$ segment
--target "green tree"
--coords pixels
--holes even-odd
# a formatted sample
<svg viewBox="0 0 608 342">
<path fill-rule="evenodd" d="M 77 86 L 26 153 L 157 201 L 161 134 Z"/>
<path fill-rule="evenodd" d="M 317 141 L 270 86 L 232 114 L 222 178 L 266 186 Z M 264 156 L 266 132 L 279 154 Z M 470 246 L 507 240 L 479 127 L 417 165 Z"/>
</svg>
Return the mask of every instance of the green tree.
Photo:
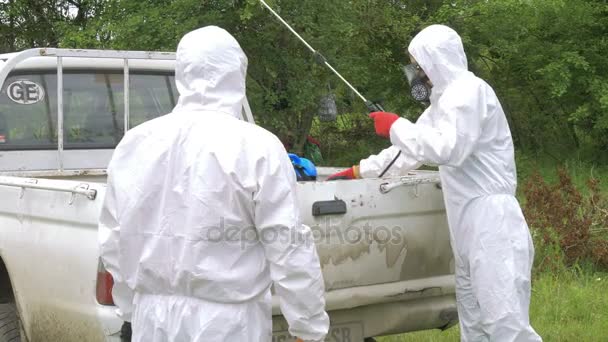
<svg viewBox="0 0 608 342">
<path fill-rule="evenodd" d="M 545 152 L 560 159 L 566 155 L 563 151 L 589 151 L 595 159 L 608 147 L 608 46 L 608 4 L 604 1 L 580 0 L 507 0 L 497 1 L 475 0 L 370 0 L 324 1 L 274 0 L 270 4 L 342 74 L 370 100 L 379 101 L 388 109 L 415 119 L 423 109 L 408 97 L 409 90 L 399 67 L 407 63 L 406 48 L 413 35 L 429 24 L 444 23 L 456 29 L 463 38 L 471 69 L 494 87 L 507 114 L 517 147 L 524 150 Z M 304 141 L 311 128 L 326 140 L 334 141 L 344 149 L 353 147 L 339 140 L 359 141 L 362 153 L 379 148 L 365 116 L 366 109 L 362 102 L 328 70 L 315 62 L 313 55 L 256 0 L 0 0 L 0 51 L 11 51 L 38 46 L 143 50 L 174 50 L 181 36 L 192 29 L 208 25 L 219 25 L 236 36 L 249 58 L 248 94 L 259 123 L 283 137 L 292 136 L 295 152 L 302 152 Z M 320 98 L 330 93 L 335 94 L 341 119 L 336 123 L 322 124 L 315 119 Z"/>
<path fill-rule="evenodd" d="M 179 39 L 186 32 L 205 25 L 219 25 L 236 36 L 250 60 L 248 85 L 253 109 L 260 123 L 283 137 L 293 136 L 295 150 L 300 153 L 317 112 L 320 98 L 330 91 L 337 95 L 340 112 L 366 112 L 365 106 L 326 68 L 315 63 L 313 55 L 257 1 L 195 1 L 191 0 L 157 1 L 109 0 L 100 15 L 88 23 L 87 29 L 65 34 L 62 46 L 154 50 L 174 50 Z M 379 0 L 363 1 L 304 2 L 293 0 L 271 2 L 277 11 L 345 76 L 371 99 L 384 100 L 392 110 L 403 112 L 413 104 L 403 95 L 407 92 L 398 64 L 407 62 L 404 48 L 411 37 L 411 31 L 421 20 L 413 15 L 399 1 L 389 2 Z"/>
<path fill-rule="evenodd" d="M 518 146 L 523 149 L 544 151 L 559 159 L 566 155 L 565 151 L 575 151 L 580 147 L 600 151 L 608 148 L 608 73 L 606 52 L 608 47 L 605 37 L 608 29 L 608 6 L 602 1 L 568 0 L 505 0 L 501 1 L 457 1 L 443 7 L 428 21 L 448 23 L 461 33 L 465 42 L 472 68 L 494 86 L 509 117 Z"/>
<path fill-rule="evenodd" d="M 1 0 L 0 5 L 0 52 L 9 52 L 34 47 L 58 46 L 65 32 L 77 32 L 85 29 L 89 19 L 98 15 L 105 2 L 101 0 Z"/>
</svg>

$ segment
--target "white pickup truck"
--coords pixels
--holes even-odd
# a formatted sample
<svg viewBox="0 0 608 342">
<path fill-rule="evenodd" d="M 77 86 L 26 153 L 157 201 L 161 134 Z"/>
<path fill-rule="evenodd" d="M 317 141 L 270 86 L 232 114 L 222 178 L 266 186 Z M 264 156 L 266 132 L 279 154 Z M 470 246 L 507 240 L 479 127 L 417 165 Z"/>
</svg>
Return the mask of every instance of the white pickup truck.
<svg viewBox="0 0 608 342">
<path fill-rule="evenodd" d="M 112 279 L 100 264 L 97 240 L 97 222 L 105 191 L 105 170 L 114 148 L 126 130 L 154 117 L 170 112 L 178 96 L 174 84 L 174 53 L 155 52 L 49 49 L 27 50 L 19 53 L 0 55 L 0 341 L 120 341 L 124 323 L 116 315 L 111 299 Z M 454 292 L 453 261 L 439 177 L 435 172 L 416 171 L 402 178 L 323 182 L 300 182 L 298 188 L 303 221 L 313 229 L 325 279 L 327 308 L 332 326 L 327 342 L 360 342 L 371 337 L 427 329 L 446 329 L 457 322 Z M 273 305 L 273 341 L 292 341 L 276 301 Z M 319 180 L 335 170 L 321 167 Z M 245 105 L 243 119 L 250 121 L 254 118 Z"/>
</svg>

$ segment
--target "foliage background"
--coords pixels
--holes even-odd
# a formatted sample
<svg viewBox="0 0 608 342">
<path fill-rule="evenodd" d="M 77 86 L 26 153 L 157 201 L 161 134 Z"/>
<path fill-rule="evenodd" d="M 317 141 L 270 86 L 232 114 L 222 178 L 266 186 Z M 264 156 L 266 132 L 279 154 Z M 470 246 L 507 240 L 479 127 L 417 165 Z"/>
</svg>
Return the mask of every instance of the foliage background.
<svg viewBox="0 0 608 342">
<path fill-rule="evenodd" d="M 415 119 L 423 109 L 408 98 L 408 89 L 399 67 L 407 62 L 406 50 L 408 42 L 420 30 L 431 23 L 442 23 L 454 27 L 463 37 L 471 69 L 494 87 L 506 110 L 518 150 L 527 153 L 547 155 L 559 162 L 576 155 L 588 161 L 606 162 L 608 158 L 604 152 L 608 146 L 608 56 L 608 3 L 596 0 L 506 0 L 496 1 L 474 0 L 369 0 L 323 1 L 271 0 L 270 4 L 368 98 L 382 103 L 387 109 Z M 383 144 L 374 138 L 367 122 L 359 119 L 367 112 L 361 101 L 325 68 L 315 63 L 312 54 L 283 27 L 255 0 L 0 0 L 0 52 L 14 51 L 30 47 L 48 46 L 143 50 L 174 50 L 181 36 L 192 29 L 207 25 L 219 25 L 235 35 L 250 59 L 248 86 L 253 109 L 260 123 L 281 137 L 293 136 L 295 152 L 301 152 L 308 131 L 328 139 L 321 145 L 330 162 L 348 166 Z M 316 118 L 320 98 L 328 93 L 336 94 L 340 116 L 346 117 L 338 123 L 321 123 Z M 346 141 L 357 141 L 354 151 L 344 149 Z"/>
</svg>

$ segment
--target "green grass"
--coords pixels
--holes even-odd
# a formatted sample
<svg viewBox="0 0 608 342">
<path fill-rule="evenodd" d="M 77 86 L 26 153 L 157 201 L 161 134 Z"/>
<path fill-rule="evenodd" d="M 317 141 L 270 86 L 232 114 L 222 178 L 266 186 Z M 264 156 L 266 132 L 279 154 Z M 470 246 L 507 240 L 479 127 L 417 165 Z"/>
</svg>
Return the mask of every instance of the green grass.
<svg viewBox="0 0 608 342">
<path fill-rule="evenodd" d="M 600 273 L 568 271 L 558 275 L 543 274 L 534 279 L 530 317 L 533 326 L 545 341 L 608 341 L 608 273 Z M 428 331 L 378 338 L 379 342 L 442 341 L 459 341 L 459 330 L 457 326 L 445 331 Z"/>
</svg>

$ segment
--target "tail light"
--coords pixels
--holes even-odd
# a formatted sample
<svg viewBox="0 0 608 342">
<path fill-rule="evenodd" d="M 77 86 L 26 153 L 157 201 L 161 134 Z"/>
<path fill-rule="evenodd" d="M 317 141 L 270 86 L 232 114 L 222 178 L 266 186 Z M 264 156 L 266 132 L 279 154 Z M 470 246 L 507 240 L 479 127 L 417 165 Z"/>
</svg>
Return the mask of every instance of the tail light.
<svg viewBox="0 0 608 342">
<path fill-rule="evenodd" d="M 97 276 L 96 293 L 96 298 L 99 304 L 104 305 L 114 305 L 112 294 L 112 290 L 114 283 L 112 276 L 105 268 L 103 264 L 100 259 L 98 266 Z"/>
</svg>

